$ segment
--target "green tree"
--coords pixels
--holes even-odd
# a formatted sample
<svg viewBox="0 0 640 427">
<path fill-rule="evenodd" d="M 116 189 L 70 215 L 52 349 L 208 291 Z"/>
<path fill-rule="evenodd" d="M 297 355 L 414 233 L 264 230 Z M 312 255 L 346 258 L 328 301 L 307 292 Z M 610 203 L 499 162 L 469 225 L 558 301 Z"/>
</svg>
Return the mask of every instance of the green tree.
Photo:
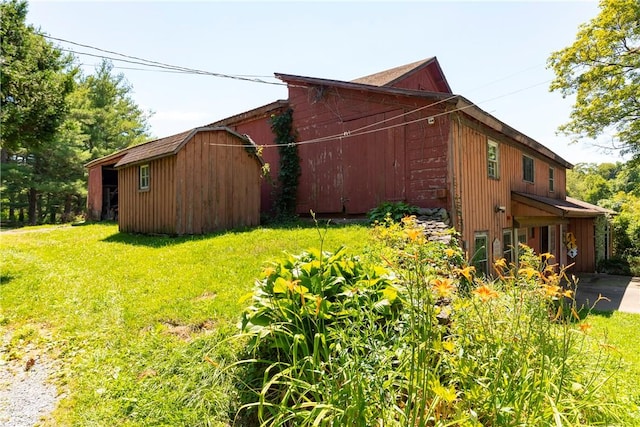
<svg viewBox="0 0 640 427">
<path fill-rule="evenodd" d="M 53 148 L 57 132 L 66 117 L 66 96 L 73 88 L 73 74 L 70 70 L 71 58 L 49 43 L 31 26 L 26 25 L 27 3 L 21 0 L 9 0 L 0 2 L 0 17 L 1 59 L 2 69 L 0 87 L 1 94 L 0 121 L 0 140 L 4 151 L 3 160 L 14 163 L 13 168 L 24 182 L 28 200 L 28 215 L 30 224 L 35 224 L 37 220 L 37 202 L 40 192 L 47 160 L 46 156 Z M 16 191 L 15 182 L 3 183 L 4 187 L 14 188 L 14 196 L 24 196 L 23 191 Z"/>
<path fill-rule="evenodd" d="M 85 150 L 89 155 L 90 160 L 110 154 L 118 150 L 146 141 L 148 137 L 148 114 L 139 108 L 130 95 L 132 89 L 126 80 L 123 74 L 114 74 L 112 62 L 104 59 L 96 69 L 94 75 L 80 76 L 77 89 L 70 98 L 70 121 L 74 121 L 83 135 L 81 139 Z"/>
<path fill-rule="evenodd" d="M 613 131 L 614 139 L 609 148 L 620 149 L 623 154 L 631 153 L 635 156 L 640 156 L 640 2 L 636 0 L 600 0 L 600 14 L 589 22 L 580 26 L 574 44 L 552 54 L 548 61 L 556 76 L 549 88 L 553 91 L 560 91 L 563 96 L 577 95 L 570 117 L 570 121 L 560 127 L 561 131 L 578 139 L 585 137 L 594 139 Z"/>
</svg>

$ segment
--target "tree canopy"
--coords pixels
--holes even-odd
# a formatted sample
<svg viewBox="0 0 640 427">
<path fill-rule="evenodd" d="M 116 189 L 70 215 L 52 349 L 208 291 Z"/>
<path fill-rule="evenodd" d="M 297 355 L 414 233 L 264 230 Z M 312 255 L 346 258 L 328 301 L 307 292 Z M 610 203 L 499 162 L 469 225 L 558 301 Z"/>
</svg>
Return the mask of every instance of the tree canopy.
<svg viewBox="0 0 640 427">
<path fill-rule="evenodd" d="M 0 5 L 1 66 L 0 151 L 2 189 L 1 193 L 2 217 L 15 222 L 15 210 L 19 211 L 19 221 L 23 221 L 24 211 L 27 207 L 28 223 L 33 224 L 43 221 L 48 214 L 52 222 L 63 205 L 65 220 L 70 218 L 73 204 L 79 210 L 83 209 L 86 189 L 86 172 L 83 167 L 87 161 L 144 141 L 147 137 L 147 116 L 135 103 L 130 95 L 131 89 L 122 74 L 114 74 L 112 64 L 105 60 L 97 68 L 94 75 L 84 76 L 75 65 L 73 56 L 64 54 L 33 27 L 26 24 L 28 6 L 25 0 L 1 0 Z"/>
<path fill-rule="evenodd" d="M 549 88 L 553 91 L 560 91 L 563 96 L 576 95 L 569 122 L 560 127 L 560 131 L 573 136 L 575 140 L 586 137 L 594 140 L 613 133 L 613 139 L 605 144 L 597 143 L 604 148 L 618 150 L 623 154 L 630 154 L 640 157 L 640 2 L 636 0 L 600 0 L 600 13 L 591 21 L 580 26 L 575 41 L 572 45 L 552 54 L 547 62 L 556 75 Z"/>
</svg>

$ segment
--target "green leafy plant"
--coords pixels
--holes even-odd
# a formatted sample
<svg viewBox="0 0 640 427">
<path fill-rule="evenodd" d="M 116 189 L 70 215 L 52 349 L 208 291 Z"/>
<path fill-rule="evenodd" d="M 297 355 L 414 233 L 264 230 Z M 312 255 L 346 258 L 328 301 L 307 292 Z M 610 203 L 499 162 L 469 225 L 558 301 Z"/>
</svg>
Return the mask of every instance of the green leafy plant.
<svg viewBox="0 0 640 427">
<path fill-rule="evenodd" d="M 301 172 L 300 161 L 296 140 L 296 136 L 293 126 L 293 110 L 290 108 L 278 115 L 272 115 L 270 118 L 270 125 L 275 137 L 274 141 L 278 146 L 278 150 L 280 158 L 278 177 L 278 191 L 275 204 L 276 214 L 279 217 L 295 216 L 298 183 Z"/>
<path fill-rule="evenodd" d="M 419 208 L 400 201 L 401 202 L 385 202 L 367 212 L 367 216 L 370 222 L 375 223 L 376 221 L 381 223 L 385 221 L 385 219 L 389 217 L 396 222 L 400 221 L 403 217 L 418 214 Z"/>
</svg>

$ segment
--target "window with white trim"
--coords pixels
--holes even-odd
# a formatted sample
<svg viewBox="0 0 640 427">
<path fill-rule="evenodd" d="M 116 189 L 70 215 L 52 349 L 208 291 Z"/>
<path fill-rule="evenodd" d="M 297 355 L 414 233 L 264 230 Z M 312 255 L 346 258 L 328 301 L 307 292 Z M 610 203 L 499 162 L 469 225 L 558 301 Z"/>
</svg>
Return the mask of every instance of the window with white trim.
<svg viewBox="0 0 640 427">
<path fill-rule="evenodd" d="M 549 192 L 554 192 L 555 190 L 555 169 L 551 167 L 549 169 Z"/>
<path fill-rule="evenodd" d="M 494 141 L 488 140 L 487 143 L 487 160 L 488 178 L 499 179 L 499 148 L 498 143 Z"/>
<path fill-rule="evenodd" d="M 141 190 L 145 190 L 149 189 L 150 181 L 150 171 L 149 166 L 150 165 L 146 164 L 144 165 L 140 165 L 139 170 L 139 189 Z"/>
<path fill-rule="evenodd" d="M 523 169 L 523 179 L 524 181 L 533 183 L 534 181 L 534 159 L 528 156 L 524 155 L 523 155 L 522 159 Z"/>
<path fill-rule="evenodd" d="M 482 274 L 488 274 L 488 260 L 489 256 L 488 251 L 488 236 L 486 232 L 476 232 L 474 238 L 474 250 L 472 260 L 472 264 L 475 268 L 477 273 Z"/>
</svg>

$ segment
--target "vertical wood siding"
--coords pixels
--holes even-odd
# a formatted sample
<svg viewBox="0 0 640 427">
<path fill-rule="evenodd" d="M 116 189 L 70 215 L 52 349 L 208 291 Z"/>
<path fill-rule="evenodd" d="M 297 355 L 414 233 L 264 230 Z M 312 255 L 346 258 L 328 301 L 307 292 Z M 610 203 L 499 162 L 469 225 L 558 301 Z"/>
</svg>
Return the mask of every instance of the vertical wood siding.
<svg viewBox="0 0 640 427">
<path fill-rule="evenodd" d="M 102 185 L 102 164 L 89 168 L 88 173 L 88 184 L 87 207 L 87 213 L 90 220 L 98 221 L 101 219 L 102 203 L 103 196 Z"/>
<path fill-rule="evenodd" d="M 118 171 L 119 201 L 119 229 L 123 232 L 174 234 L 176 232 L 175 225 L 175 157 L 171 156 L 149 162 L 150 178 L 149 190 L 139 190 L 139 164 L 123 168 Z"/>
<path fill-rule="evenodd" d="M 260 217 L 260 163 L 242 147 L 243 141 L 225 131 L 207 131 L 195 134 L 176 155 L 176 234 L 199 234 L 237 227 L 258 225 Z"/>
<path fill-rule="evenodd" d="M 567 231 L 572 232 L 576 237 L 578 249 L 578 254 L 574 259 L 568 258 L 567 262 L 576 264 L 572 267 L 572 271 L 583 272 L 596 272 L 595 253 L 595 239 L 594 218 L 575 218 L 570 221 Z"/>
<path fill-rule="evenodd" d="M 262 157 L 265 163 L 269 165 L 270 177 L 261 177 L 261 198 L 260 200 L 261 212 L 268 213 L 272 212 L 274 201 L 274 186 L 277 185 L 279 169 L 279 155 L 277 147 L 264 147 L 262 153 Z M 229 126 L 240 134 L 247 134 L 258 146 L 269 146 L 274 144 L 275 136 L 271 130 L 269 119 L 270 115 L 266 116 L 261 116 Z M 284 110 L 284 108 L 271 111 L 271 114 L 281 114 Z"/>
<path fill-rule="evenodd" d="M 432 125 L 424 121 L 361 135 L 344 137 L 299 146 L 302 171 L 299 186 L 297 212 L 303 214 L 313 210 L 320 213 L 362 214 L 384 201 L 401 200 L 424 207 L 448 207 L 447 198 L 448 119 L 439 116 Z M 380 123 L 365 130 L 369 131 L 428 117 L 442 111 L 437 108 L 425 109 L 417 113 L 393 118 L 399 115 L 430 104 L 430 100 L 375 94 L 347 89 L 291 86 L 289 90 L 289 101 L 294 113 L 294 125 L 301 141 L 347 133 L 363 127 Z"/>
<path fill-rule="evenodd" d="M 515 191 L 562 199 L 565 197 L 565 171 L 563 167 L 552 163 L 547 159 L 532 152 L 527 151 L 505 137 L 457 115 L 453 127 L 453 176 L 462 220 L 457 224 L 469 251 L 473 250 L 474 232 L 487 232 L 489 239 L 489 250 L 491 258 L 491 243 L 496 239 L 502 240 L 503 229 L 513 227 L 513 207 L 511 203 L 511 191 Z M 499 179 L 489 178 L 487 168 L 487 138 L 499 143 Z M 523 181 L 522 158 L 523 153 L 534 158 L 534 183 Z M 548 184 L 548 170 L 550 166 L 555 167 L 555 191 L 550 194 Z M 506 206 L 506 213 L 495 212 L 495 206 Z M 557 223 L 557 218 L 549 217 L 549 225 Z M 518 213 L 526 211 L 528 207 L 518 206 Z M 537 235 L 533 240 L 539 239 Z"/>
</svg>

